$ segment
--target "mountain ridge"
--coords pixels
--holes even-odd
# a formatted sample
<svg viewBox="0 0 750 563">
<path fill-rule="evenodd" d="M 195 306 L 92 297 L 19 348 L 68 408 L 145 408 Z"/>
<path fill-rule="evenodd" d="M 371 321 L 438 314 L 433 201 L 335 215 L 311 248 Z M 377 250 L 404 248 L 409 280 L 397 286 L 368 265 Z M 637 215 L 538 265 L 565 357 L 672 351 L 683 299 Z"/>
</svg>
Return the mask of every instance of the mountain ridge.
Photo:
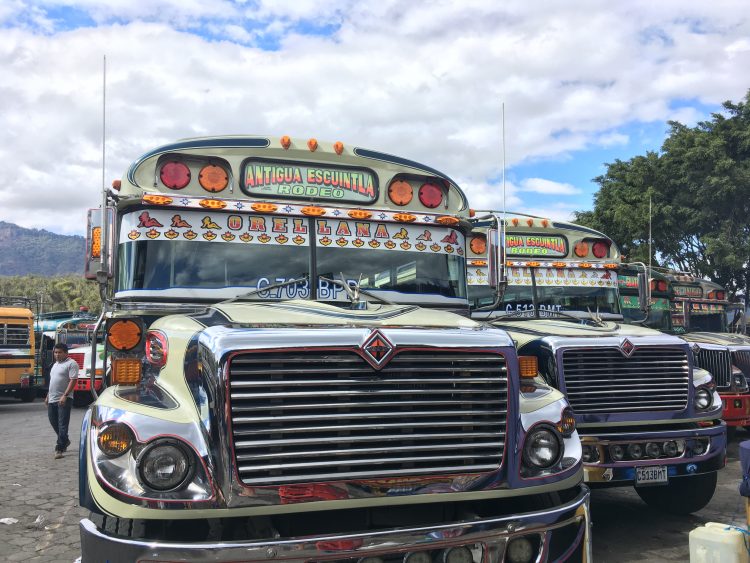
<svg viewBox="0 0 750 563">
<path fill-rule="evenodd" d="M 9 222 L 0 221 L 0 276 L 12 276 L 35 275 L 48 277 L 69 274 L 83 275 L 84 266 L 85 238 L 77 235 L 61 235 L 42 229 L 28 229 Z"/>
</svg>

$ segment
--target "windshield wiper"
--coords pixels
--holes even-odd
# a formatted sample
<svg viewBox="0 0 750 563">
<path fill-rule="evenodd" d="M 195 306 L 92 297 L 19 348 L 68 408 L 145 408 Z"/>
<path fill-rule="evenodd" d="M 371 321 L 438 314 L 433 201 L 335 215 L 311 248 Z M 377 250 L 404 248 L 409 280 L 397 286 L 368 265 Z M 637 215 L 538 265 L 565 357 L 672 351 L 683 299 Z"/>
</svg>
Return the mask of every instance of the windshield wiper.
<svg viewBox="0 0 750 563">
<path fill-rule="evenodd" d="M 514 311 L 492 318 L 481 319 L 490 322 L 501 321 L 506 319 L 515 320 L 536 320 L 551 317 L 556 315 L 562 317 L 573 320 L 582 324 L 587 323 L 593 323 L 597 326 L 603 326 L 603 321 L 593 317 L 589 319 L 581 317 L 578 317 L 567 312 L 559 310 L 540 310 L 540 315 L 538 316 L 534 315 L 533 311 Z"/>
<path fill-rule="evenodd" d="M 343 288 L 350 301 L 351 307 L 353 309 L 363 308 L 367 305 L 359 299 L 360 294 L 361 294 L 372 298 L 384 304 L 395 305 L 395 303 L 361 288 L 360 286 L 362 277 L 361 272 L 358 281 L 353 285 L 347 282 L 342 272 L 341 274 L 341 279 L 330 278 L 323 276 L 317 276 L 322 280 L 338 285 Z"/>
<path fill-rule="evenodd" d="M 234 297 L 217 303 L 217 305 L 226 304 L 241 300 L 261 292 L 273 289 L 282 288 L 294 284 L 305 282 L 309 280 L 309 276 L 306 275 L 299 278 L 287 280 L 282 282 L 265 286 L 261 288 L 257 288 L 248 292 L 238 295 Z"/>
</svg>

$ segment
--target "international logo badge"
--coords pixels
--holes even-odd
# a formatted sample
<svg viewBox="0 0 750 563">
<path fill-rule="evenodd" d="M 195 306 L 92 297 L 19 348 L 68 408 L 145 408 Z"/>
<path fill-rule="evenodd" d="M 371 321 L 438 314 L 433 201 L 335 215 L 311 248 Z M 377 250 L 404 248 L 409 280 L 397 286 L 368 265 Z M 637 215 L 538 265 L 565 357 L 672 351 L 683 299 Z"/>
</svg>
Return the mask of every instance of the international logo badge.
<svg viewBox="0 0 750 563">
<path fill-rule="evenodd" d="M 392 356 L 394 351 L 394 347 L 378 330 L 374 330 L 368 337 L 362 345 L 362 349 L 365 358 L 371 365 L 377 369 L 382 368 Z"/>
</svg>

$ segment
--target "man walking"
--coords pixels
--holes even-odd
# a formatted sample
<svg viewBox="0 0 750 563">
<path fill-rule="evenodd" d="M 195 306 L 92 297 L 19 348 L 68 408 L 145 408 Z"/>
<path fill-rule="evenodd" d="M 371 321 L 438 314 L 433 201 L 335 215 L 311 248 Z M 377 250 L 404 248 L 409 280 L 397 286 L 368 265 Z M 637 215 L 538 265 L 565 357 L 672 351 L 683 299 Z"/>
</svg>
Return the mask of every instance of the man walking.
<svg viewBox="0 0 750 563">
<path fill-rule="evenodd" d="M 48 393 L 45 399 L 48 409 L 49 420 L 57 435 L 57 440 L 55 450 L 55 459 L 60 459 L 70 444 L 68 436 L 68 428 L 73 400 L 72 396 L 79 370 L 77 363 L 68 356 L 68 348 L 66 344 L 56 343 L 53 349 L 55 362 L 51 368 Z"/>
</svg>

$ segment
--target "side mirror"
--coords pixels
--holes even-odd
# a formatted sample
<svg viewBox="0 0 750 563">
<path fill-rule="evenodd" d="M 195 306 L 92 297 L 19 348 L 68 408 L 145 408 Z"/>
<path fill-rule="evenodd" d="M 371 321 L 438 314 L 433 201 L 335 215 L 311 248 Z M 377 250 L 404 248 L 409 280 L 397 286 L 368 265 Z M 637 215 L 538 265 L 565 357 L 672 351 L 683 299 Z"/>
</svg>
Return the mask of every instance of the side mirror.
<svg viewBox="0 0 750 563">
<path fill-rule="evenodd" d="M 640 310 L 646 314 L 649 310 L 650 306 L 649 283 L 648 277 L 646 272 L 641 272 L 637 274 L 638 282 L 638 294 L 639 298 Z"/>
<path fill-rule="evenodd" d="M 489 285 L 496 287 L 502 282 L 504 282 L 504 264 L 503 249 L 500 244 L 498 231 L 495 227 L 487 230 L 488 262 L 488 275 Z"/>
<path fill-rule="evenodd" d="M 102 226 L 102 213 L 101 209 L 89 209 L 87 216 L 87 229 L 86 252 L 84 275 L 86 279 L 93 280 L 97 279 L 97 272 L 105 271 L 108 277 L 112 276 L 111 258 L 112 254 L 111 247 L 113 239 L 112 235 L 113 214 L 112 209 L 107 208 L 107 221 L 108 225 Z M 109 252 L 104 252 L 103 245 L 106 241 L 109 247 Z M 108 237 L 104 236 L 103 228 L 109 228 Z M 103 263 L 103 259 L 106 259 L 106 263 Z"/>
</svg>

